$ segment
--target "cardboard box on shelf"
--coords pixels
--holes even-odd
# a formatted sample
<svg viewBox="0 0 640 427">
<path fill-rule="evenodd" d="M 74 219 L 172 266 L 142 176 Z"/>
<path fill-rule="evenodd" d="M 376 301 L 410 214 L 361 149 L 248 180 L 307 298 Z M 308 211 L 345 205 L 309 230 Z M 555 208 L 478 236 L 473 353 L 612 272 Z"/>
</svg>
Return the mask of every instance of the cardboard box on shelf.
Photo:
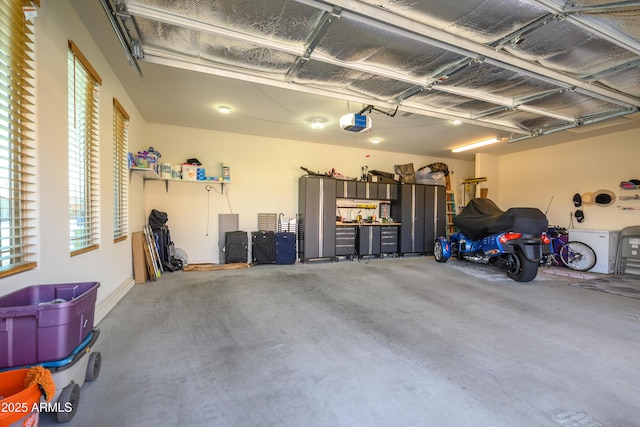
<svg viewBox="0 0 640 427">
<path fill-rule="evenodd" d="M 182 166 L 182 180 L 193 181 L 197 181 L 198 166 L 199 165 L 184 164 Z"/>
</svg>

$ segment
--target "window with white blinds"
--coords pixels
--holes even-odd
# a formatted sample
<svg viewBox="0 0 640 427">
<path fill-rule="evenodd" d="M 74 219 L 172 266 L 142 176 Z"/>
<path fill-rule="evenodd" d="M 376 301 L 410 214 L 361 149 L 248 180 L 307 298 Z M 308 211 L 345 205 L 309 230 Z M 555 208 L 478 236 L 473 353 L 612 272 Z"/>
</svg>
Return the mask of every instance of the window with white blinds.
<svg viewBox="0 0 640 427">
<path fill-rule="evenodd" d="M 69 138 L 68 145 L 69 167 L 69 207 L 70 251 L 72 256 L 99 248 L 99 152 L 98 148 L 99 88 L 102 82 L 98 74 L 75 44 L 69 40 L 68 63 L 68 96 Z"/>
<path fill-rule="evenodd" d="M 0 278 L 37 267 L 34 250 L 36 225 L 35 216 L 35 168 L 33 130 L 34 119 L 33 106 L 33 40 L 31 23 L 25 19 L 25 15 L 22 9 L 23 1 L 0 0 L 0 246 Z"/>
<path fill-rule="evenodd" d="M 117 99 L 114 97 L 113 102 L 114 109 L 113 152 L 113 201 L 114 205 L 113 209 L 114 221 L 114 242 L 125 240 L 128 232 L 128 132 L 129 116 Z"/>
</svg>

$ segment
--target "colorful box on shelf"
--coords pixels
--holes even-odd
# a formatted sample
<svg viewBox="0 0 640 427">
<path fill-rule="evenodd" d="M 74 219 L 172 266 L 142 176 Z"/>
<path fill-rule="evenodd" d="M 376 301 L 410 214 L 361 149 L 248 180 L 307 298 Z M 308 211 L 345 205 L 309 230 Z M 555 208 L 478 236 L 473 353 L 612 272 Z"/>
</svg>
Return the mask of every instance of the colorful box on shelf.
<svg viewBox="0 0 640 427">
<path fill-rule="evenodd" d="M 184 164 L 182 166 L 182 180 L 192 181 L 196 181 L 197 180 L 198 172 L 198 165 Z"/>
<path fill-rule="evenodd" d="M 200 181 L 201 180 L 205 180 L 206 176 L 206 172 L 204 168 L 200 167 L 197 170 L 196 179 Z"/>
</svg>

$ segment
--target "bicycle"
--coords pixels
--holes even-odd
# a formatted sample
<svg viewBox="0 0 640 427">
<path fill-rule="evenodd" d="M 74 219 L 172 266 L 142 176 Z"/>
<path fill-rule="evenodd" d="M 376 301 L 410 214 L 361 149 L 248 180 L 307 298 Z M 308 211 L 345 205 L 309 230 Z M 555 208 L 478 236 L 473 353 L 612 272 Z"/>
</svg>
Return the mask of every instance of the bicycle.
<svg viewBox="0 0 640 427">
<path fill-rule="evenodd" d="M 577 241 L 569 241 L 565 242 L 562 236 L 568 236 L 567 229 L 560 227 L 549 227 L 547 233 L 543 233 L 542 237 L 544 246 L 543 255 L 540 262 L 540 266 L 558 266 L 563 265 L 573 270 L 580 271 L 587 271 L 594 267 L 597 261 L 597 256 L 593 249 L 585 243 Z"/>
</svg>

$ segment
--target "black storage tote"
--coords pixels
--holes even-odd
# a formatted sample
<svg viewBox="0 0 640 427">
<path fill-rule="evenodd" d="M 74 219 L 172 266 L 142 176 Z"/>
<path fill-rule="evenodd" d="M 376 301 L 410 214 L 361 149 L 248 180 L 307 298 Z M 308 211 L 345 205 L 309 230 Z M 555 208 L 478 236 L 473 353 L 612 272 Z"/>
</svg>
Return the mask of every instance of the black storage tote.
<svg viewBox="0 0 640 427">
<path fill-rule="evenodd" d="M 226 232 L 225 237 L 225 261 L 227 264 L 232 263 L 247 263 L 248 259 L 248 236 L 246 232 L 242 231 L 232 231 L 230 232 Z"/>
<path fill-rule="evenodd" d="M 275 264 L 294 264 L 296 261 L 296 234 L 292 232 L 278 232 L 275 236 L 276 241 L 276 245 Z"/>
<path fill-rule="evenodd" d="M 273 231 L 260 231 L 258 232 L 252 232 L 252 260 L 254 264 L 267 264 L 274 263 L 276 255 L 275 253 L 276 249 L 275 234 Z"/>
</svg>

